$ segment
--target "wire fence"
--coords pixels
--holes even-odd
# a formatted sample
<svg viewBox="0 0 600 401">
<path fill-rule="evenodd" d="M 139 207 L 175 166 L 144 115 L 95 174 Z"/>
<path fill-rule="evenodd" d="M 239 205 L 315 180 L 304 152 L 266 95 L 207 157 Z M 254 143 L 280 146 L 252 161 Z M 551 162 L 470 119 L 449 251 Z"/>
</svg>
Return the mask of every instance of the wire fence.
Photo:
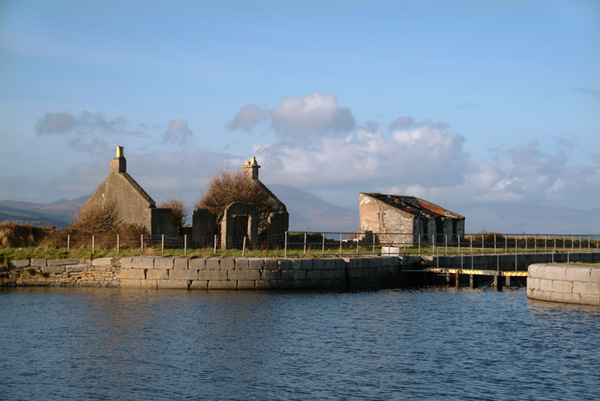
<svg viewBox="0 0 600 401">
<path fill-rule="evenodd" d="M 68 253 L 71 249 L 89 249 L 92 254 L 101 249 L 114 249 L 117 253 L 126 249 L 143 251 L 147 249 L 159 250 L 164 253 L 174 249 L 183 250 L 184 255 L 199 249 L 216 254 L 221 248 L 242 250 L 242 256 L 247 251 L 269 251 L 283 257 L 327 257 L 391 255 L 397 256 L 406 255 L 431 256 L 462 255 L 550 253 L 600 252 L 600 235 L 530 234 L 515 234 L 483 233 L 460 235 L 421 235 L 410 233 L 306 232 L 287 232 L 282 234 L 261 237 L 253 240 L 246 237 L 227 238 L 224 248 L 220 236 L 206 237 L 151 235 L 127 236 L 115 235 L 67 236 L 55 246 L 66 248 Z"/>
</svg>

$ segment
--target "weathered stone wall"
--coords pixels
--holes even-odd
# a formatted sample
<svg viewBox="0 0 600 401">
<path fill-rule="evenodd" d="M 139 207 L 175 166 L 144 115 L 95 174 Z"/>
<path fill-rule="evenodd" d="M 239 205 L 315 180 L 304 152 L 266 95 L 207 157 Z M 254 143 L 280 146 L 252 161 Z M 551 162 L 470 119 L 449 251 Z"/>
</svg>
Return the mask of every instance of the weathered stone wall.
<svg viewBox="0 0 600 401">
<path fill-rule="evenodd" d="M 8 286 L 85 286 L 157 289 L 210 290 L 287 290 L 291 289 L 314 290 L 345 290 L 375 288 L 389 288 L 401 285 L 403 260 L 396 257 L 382 257 L 347 259 L 333 258 L 329 259 L 207 258 L 147 257 L 146 256 L 124 258 L 87 260 L 73 259 L 55 260 L 35 259 L 10 262 L 10 269 L 2 278 L 1 285 Z"/>
<path fill-rule="evenodd" d="M 558 264 L 554 265 L 542 264 L 535 264 L 530 266 L 528 270 L 527 289 L 527 296 L 532 299 L 569 303 L 596 305 L 600 306 L 600 268 L 589 267 Z"/>
<path fill-rule="evenodd" d="M 402 211 L 363 193 L 359 194 L 359 229 L 363 232 L 370 231 L 376 233 L 386 233 L 388 232 L 413 234 L 415 226 L 413 223 L 414 217 L 410 214 Z M 401 244 L 405 244 L 412 247 L 413 241 L 413 236 L 401 234 L 399 235 L 387 234 L 380 234 L 378 239 L 380 243 Z"/>
<path fill-rule="evenodd" d="M 18 260 L 9 262 L 9 270 L 1 273 L 0 280 L 0 285 L 5 286 L 67 286 L 90 287 L 120 287 L 120 268 L 118 264 L 118 259 L 111 258 L 85 259 L 36 259 Z"/>
</svg>

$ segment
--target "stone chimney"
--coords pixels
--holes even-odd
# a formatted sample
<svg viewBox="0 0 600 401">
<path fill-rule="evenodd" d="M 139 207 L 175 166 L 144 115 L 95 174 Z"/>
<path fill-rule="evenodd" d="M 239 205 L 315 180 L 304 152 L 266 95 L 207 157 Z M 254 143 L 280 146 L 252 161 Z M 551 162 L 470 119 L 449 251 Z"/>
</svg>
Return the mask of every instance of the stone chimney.
<svg viewBox="0 0 600 401">
<path fill-rule="evenodd" d="M 116 156 L 111 163 L 110 169 L 111 173 L 126 173 L 126 160 L 124 156 L 123 147 L 121 146 L 117 146 L 116 149 Z"/>
<path fill-rule="evenodd" d="M 257 162 L 255 157 L 254 156 L 242 166 L 243 171 L 243 175 L 245 178 L 249 178 L 254 180 L 258 180 L 259 176 L 259 172 L 258 170 L 260 167 Z"/>
</svg>

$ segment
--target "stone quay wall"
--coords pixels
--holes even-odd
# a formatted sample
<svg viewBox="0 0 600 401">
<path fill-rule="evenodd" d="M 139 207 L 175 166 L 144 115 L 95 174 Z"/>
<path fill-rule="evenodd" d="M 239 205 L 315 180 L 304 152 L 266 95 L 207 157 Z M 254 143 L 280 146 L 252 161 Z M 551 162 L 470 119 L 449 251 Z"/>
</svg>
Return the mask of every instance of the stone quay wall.
<svg viewBox="0 0 600 401">
<path fill-rule="evenodd" d="M 527 296 L 532 299 L 558 302 L 593 305 L 600 305 L 600 268 L 594 267 L 579 266 L 560 264 L 535 264 L 528 267 Z"/>
<path fill-rule="evenodd" d="M 240 258 L 208 258 L 148 257 L 139 257 L 88 259 L 67 259 L 57 260 L 35 259 L 9 262 L 9 272 L 3 272 L 0 283 L 4 286 L 83 286 L 152 289 L 218 290 L 344 290 L 397 287 L 402 284 L 402 269 L 406 264 L 406 260 L 397 257 L 298 259 Z"/>
<path fill-rule="evenodd" d="M 67 286 L 90 287 L 120 287 L 120 267 L 117 258 L 78 259 L 73 257 L 69 259 L 31 259 L 10 261 L 8 265 L 9 269 L 0 273 L 0 286 Z"/>
</svg>

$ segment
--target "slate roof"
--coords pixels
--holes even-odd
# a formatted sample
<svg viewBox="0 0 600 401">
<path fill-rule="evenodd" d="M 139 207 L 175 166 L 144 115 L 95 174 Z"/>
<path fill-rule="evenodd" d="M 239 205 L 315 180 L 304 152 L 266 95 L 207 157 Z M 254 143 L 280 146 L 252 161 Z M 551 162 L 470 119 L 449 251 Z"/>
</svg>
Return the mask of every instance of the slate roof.
<svg viewBox="0 0 600 401">
<path fill-rule="evenodd" d="M 427 201 L 417 197 L 411 196 L 393 195 L 377 193 L 364 193 L 367 195 L 394 207 L 414 215 L 424 215 L 428 217 L 441 217 L 460 220 L 465 219 L 465 217 L 446 209 Z"/>
</svg>

